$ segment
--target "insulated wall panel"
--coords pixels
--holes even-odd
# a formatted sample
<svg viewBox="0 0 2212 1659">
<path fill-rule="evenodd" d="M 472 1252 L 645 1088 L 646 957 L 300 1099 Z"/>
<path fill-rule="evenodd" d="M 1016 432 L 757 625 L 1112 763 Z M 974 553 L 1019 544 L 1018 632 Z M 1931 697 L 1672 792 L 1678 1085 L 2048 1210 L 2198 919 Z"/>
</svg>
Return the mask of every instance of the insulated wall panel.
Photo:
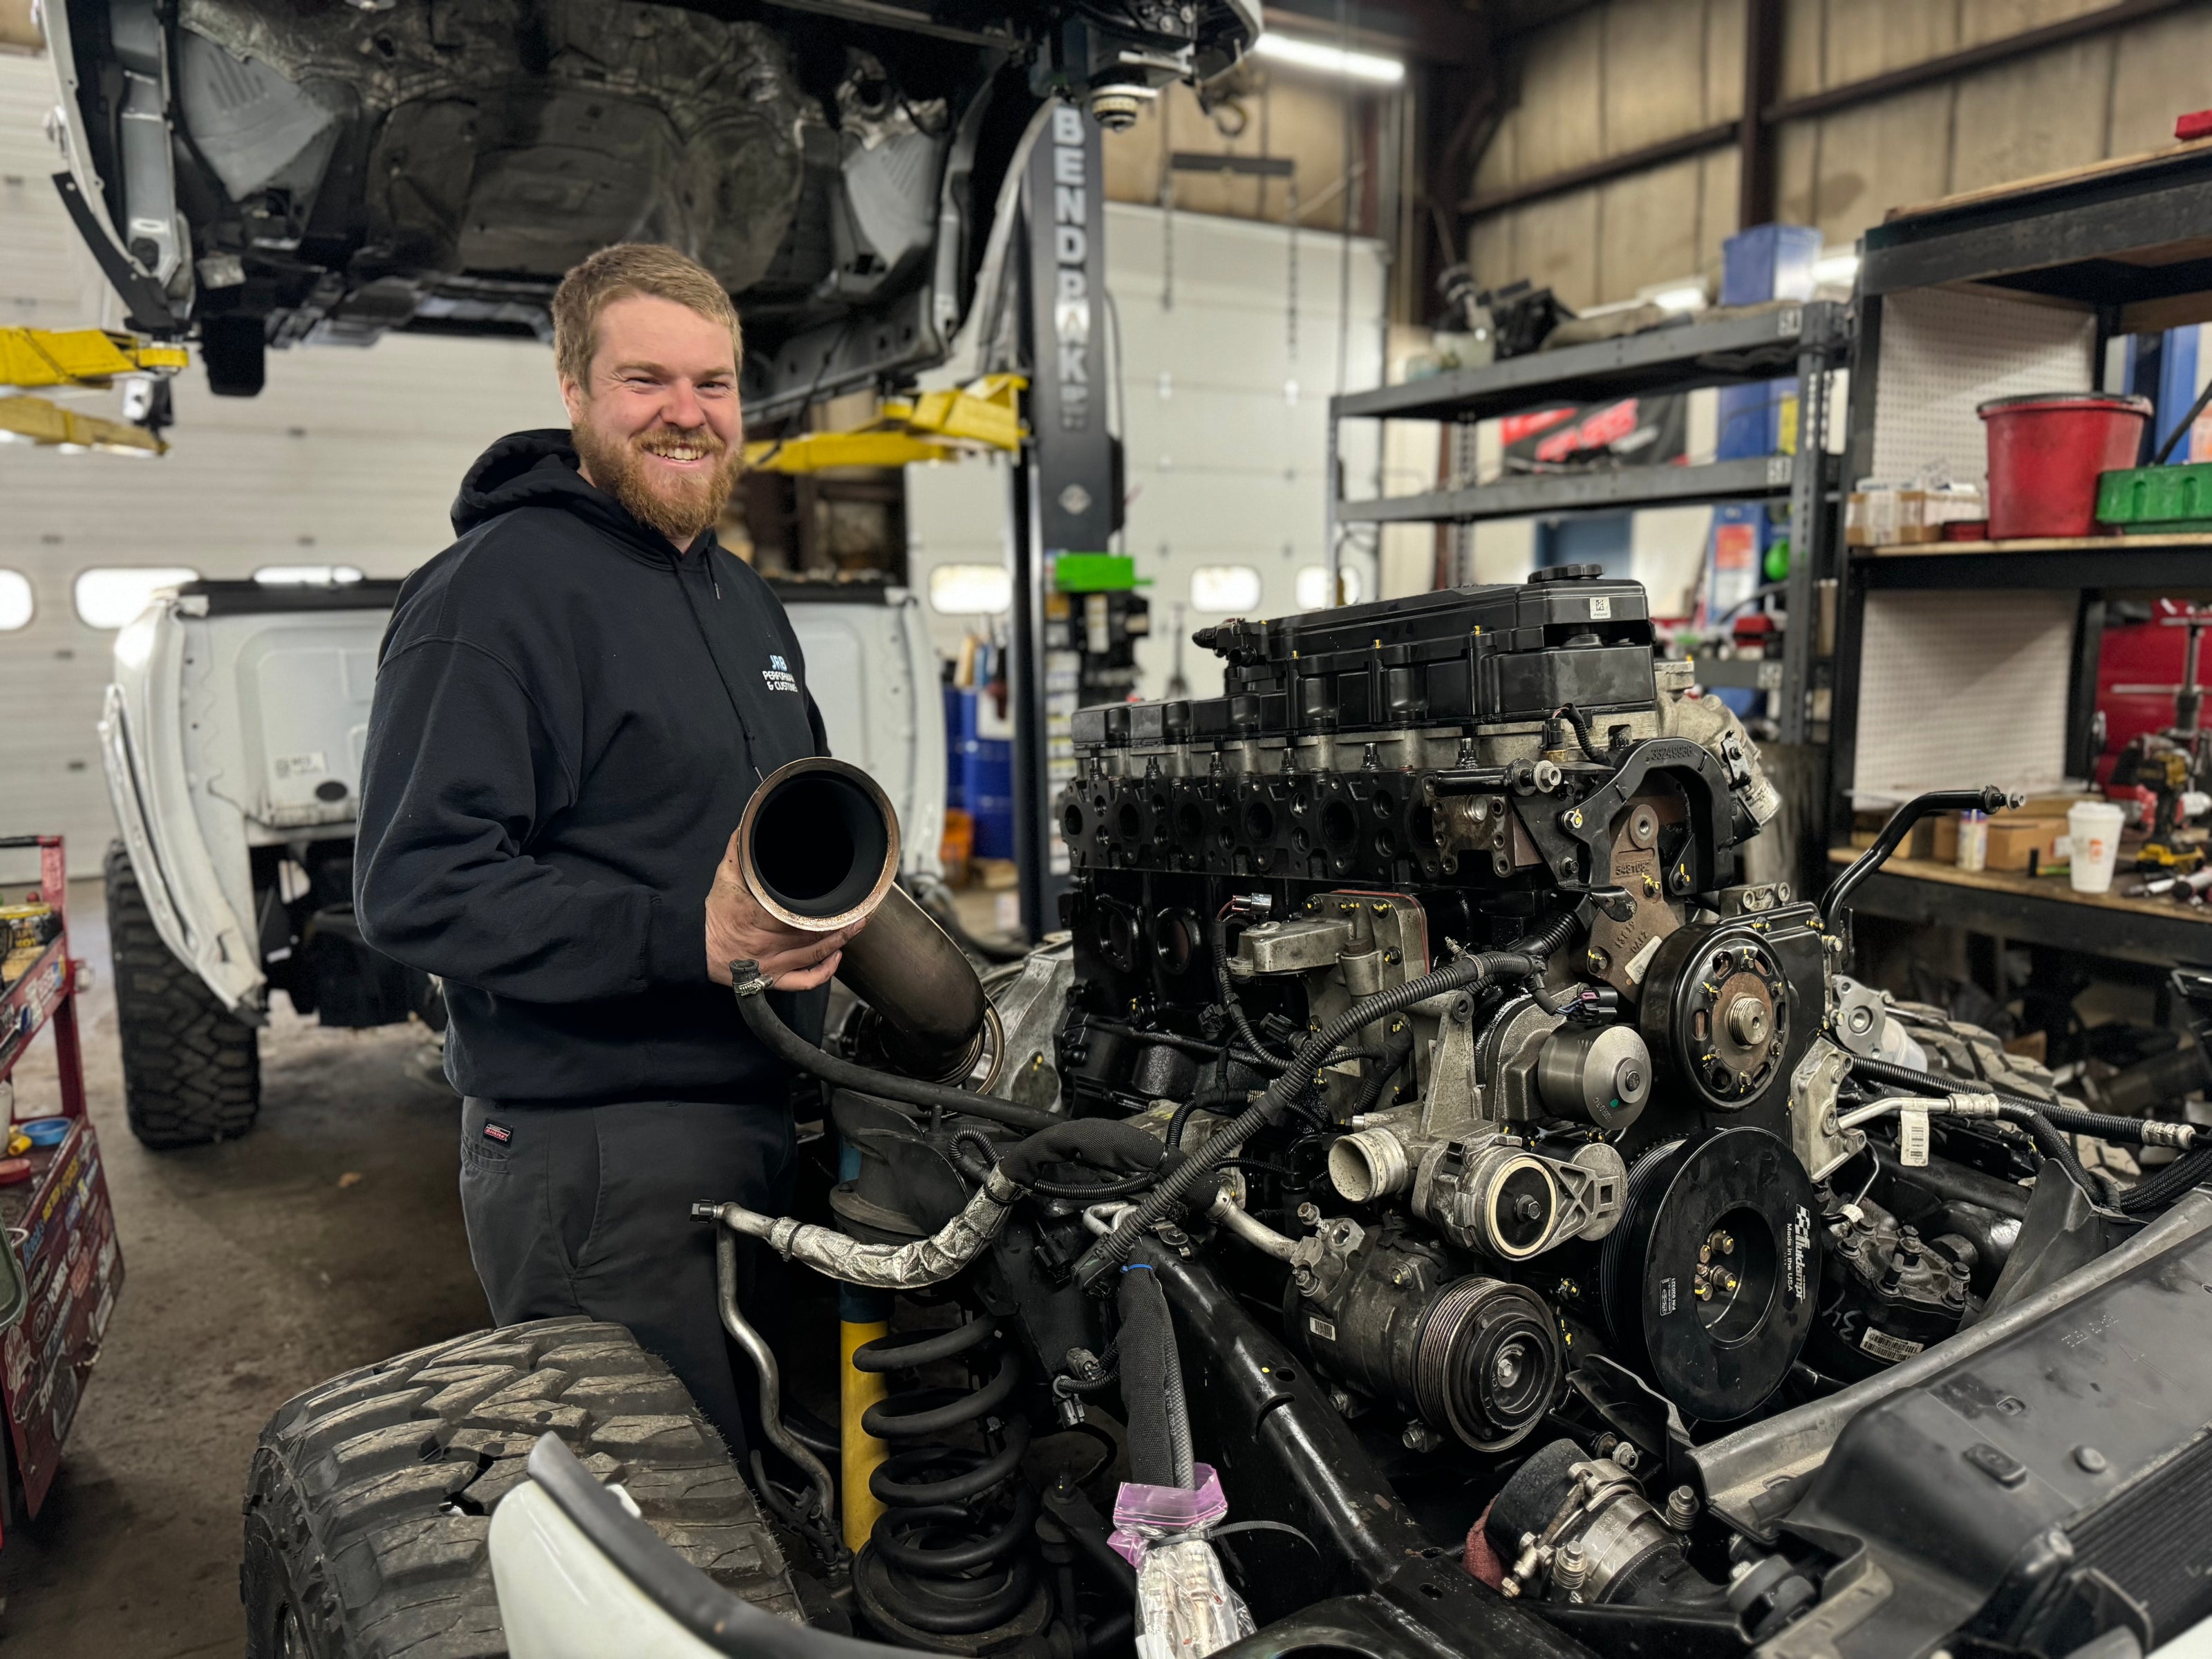
<svg viewBox="0 0 2212 1659">
<path fill-rule="evenodd" d="M 1976 409 L 1985 401 L 2006 396 L 2091 386 L 2095 321 L 2092 314 L 2042 303 L 1930 289 L 1884 296 L 1873 477 L 1883 482 L 1904 482 L 1929 465 L 1942 465 L 1954 481 L 1978 483 L 1986 477 L 1986 437 Z"/>
<path fill-rule="evenodd" d="M 1966 608 L 1960 594 L 1936 591 L 1870 593 L 1865 611 L 1856 771 L 1850 787 L 1857 810 L 1877 810 L 1930 788 L 1996 785 L 2038 792 L 2057 786 L 2064 774 L 2067 703 L 2077 597 L 2070 592 L 2022 592 L 1975 593 Z"/>
</svg>

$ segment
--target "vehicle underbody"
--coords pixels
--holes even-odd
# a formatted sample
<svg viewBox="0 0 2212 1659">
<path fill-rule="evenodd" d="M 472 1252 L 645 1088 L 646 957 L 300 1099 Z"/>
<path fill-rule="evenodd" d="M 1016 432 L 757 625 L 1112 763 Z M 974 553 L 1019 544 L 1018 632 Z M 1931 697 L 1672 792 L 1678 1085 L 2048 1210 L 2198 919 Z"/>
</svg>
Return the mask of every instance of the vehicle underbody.
<svg viewBox="0 0 2212 1659">
<path fill-rule="evenodd" d="M 1848 978 L 1850 875 L 1818 903 L 1738 879 L 1741 852 L 1778 803 L 1735 718 L 1655 660 L 1643 590 L 1573 566 L 1522 586 L 1469 588 L 1204 633 L 1227 663 L 1222 696 L 1085 710 L 1073 731 L 1079 769 L 1055 805 L 1075 869 L 1060 934 L 976 981 L 945 966 L 951 945 L 892 899 L 847 956 L 860 1006 L 821 1050 L 793 1036 L 738 963 L 740 1007 L 762 1037 L 825 1085 L 842 1176 L 811 1222 L 702 1201 L 729 1261 L 747 1236 L 846 1285 L 845 1328 L 888 1318 L 846 1370 L 846 1441 L 811 1446 L 783 1425 L 782 1378 L 726 1280 L 724 1322 L 760 1362 L 771 1452 L 752 1472 L 798 1578 L 828 1589 L 811 1621 L 911 1650 L 1060 1658 L 1139 1653 L 1893 1656 L 2145 1653 L 2212 1613 L 2212 1162 L 2172 1102 L 2142 1117 L 2088 1113 L 1984 1032 Z M 882 898 L 865 780 L 817 761 L 769 781 L 740 833 L 755 894 L 813 927 Z M 2081 1167 L 2077 1135 L 2131 1148 L 2139 1179 Z M 1911 812 L 1996 795 L 1925 797 Z"/>
<path fill-rule="evenodd" d="M 368 346 L 390 330 L 549 337 L 550 295 L 563 273 L 599 246 L 623 240 L 667 241 L 701 259 L 740 303 L 749 338 L 744 392 L 752 419 L 780 418 L 852 386 L 909 376 L 941 361 L 976 295 L 1005 179 L 1033 115 L 1051 97 L 1073 98 L 1116 124 L 1166 82 L 1224 69 L 1257 32 L 1257 10 L 1224 4 L 903 3 L 903 0 L 708 0 L 684 5 L 627 0 L 374 0 L 307 8 L 260 0 L 58 0 L 49 10 L 69 173 L 59 182 L 77 227 L 143 331 L 196 335 L 216 392 L 249 396 L 261 389 L 264 349 L 306 343 Z"/>
</svg>

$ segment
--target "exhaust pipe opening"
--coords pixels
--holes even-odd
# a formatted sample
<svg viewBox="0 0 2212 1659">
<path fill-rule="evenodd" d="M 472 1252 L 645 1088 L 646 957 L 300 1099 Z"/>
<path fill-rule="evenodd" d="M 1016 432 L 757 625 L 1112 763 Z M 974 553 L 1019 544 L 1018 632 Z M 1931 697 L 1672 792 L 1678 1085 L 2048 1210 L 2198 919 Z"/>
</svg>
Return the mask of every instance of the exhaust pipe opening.
<svg viewBox="0 0 2212 1659">
<path fill-rule="evenodd" d="M 792 761 L 766 778 L 748 805 L 738 825 L 738 859 L 744 884 L 765 910 L 793 927 L 812 933 L 829 933 L 865 921 L 869 925 L 845 946 L 838 977 L 874 1011 L 874 1036 L 885 1060 L 908 1075 L 948 1083 L 968 1079 L 985 1057 L 989 1006 L 974 968 L 952 939 L 896 884 L 902 843 L 896 812 L 882 789 L 858 768 L 827 757 Z M 990 1070 L 994 1078 L 998 1055 L 992 1051 Z"/>
<path fill-rule="evenodd" d="M 898 867 L 900 840 L 890 804 L 872 781 L 854 772 L 808 769 L 763 785 L 753 818 L 748 867 L 753 890 L 764 906 L 793 925 L 812 931 L 831 931 L 872 910 Z"/>
</svg>

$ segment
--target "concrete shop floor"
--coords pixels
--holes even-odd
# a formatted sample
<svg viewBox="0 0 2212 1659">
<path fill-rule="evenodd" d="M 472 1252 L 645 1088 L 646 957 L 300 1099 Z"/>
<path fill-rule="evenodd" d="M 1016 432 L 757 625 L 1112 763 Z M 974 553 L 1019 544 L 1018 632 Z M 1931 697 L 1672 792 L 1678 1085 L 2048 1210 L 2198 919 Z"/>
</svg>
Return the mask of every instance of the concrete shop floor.
<svg viewBox="0 0 2212 1659">
<path fill-rule="evenodd" d="M 407 1071 L 422 1030 L 326 1031 L 282 1008 L 262 1038 L 263 1111 L 252 1133 L 227 1145 L 156 1154 L 140 1146 L 125 1121 L 100 884 L 80 879 L 70 886 L 72 949 L 92 969 L 79 1002 L 87 1081 L 124 1256 L 125 1281 L 54 1485 L 38 1518 L 0 1543 L 7 1602 L 0 1616 L 0 1644 L 56 1659 L 240 1653 L 245 1633 L 238 1589 L 244 1481 L 258 1429 L 283 1401 L 329 1375 L 489 1323 L 467 1255 L 457 1191 L 457 1100 Z M 43 1036 L 16 1071 L 23 1115 L 57 1100 L 52 1046 Z"/>
</svg>

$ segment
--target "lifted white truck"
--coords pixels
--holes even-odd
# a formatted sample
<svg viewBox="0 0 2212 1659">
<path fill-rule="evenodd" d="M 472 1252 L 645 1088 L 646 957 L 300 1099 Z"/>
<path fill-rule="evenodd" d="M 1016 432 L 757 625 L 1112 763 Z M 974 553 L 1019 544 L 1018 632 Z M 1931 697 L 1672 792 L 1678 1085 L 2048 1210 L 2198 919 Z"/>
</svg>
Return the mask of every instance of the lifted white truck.
<svg viewBox="0 0 2212 1659">
<path fill-rule="evenodd" d="M 353 843 L 361 769 L 378 651 L 400 584 L 387 580 L 313 586 L 203 580 L 164 593 L 118 635 L 100 734 L 105 769 L 120 830 L 105 866 L 129 1122 L 143 1143 L 161 1150 L 237 1137 L 252 1126 L 260 1103 L 258 1039 L 275 988 L 325 1026 L 369 1027 L 419 1019 L 441 1029 L 443 1004 L 435 983 L 368 946 L 352 915 Z M 936 665 L 917 600 L 902 589 L 805 586 L 782 590 L 835 750 L 875 776 L 909 827 L 904 875 L 925 884 L 936 877 L 946 771 Z"/>
</svg>

